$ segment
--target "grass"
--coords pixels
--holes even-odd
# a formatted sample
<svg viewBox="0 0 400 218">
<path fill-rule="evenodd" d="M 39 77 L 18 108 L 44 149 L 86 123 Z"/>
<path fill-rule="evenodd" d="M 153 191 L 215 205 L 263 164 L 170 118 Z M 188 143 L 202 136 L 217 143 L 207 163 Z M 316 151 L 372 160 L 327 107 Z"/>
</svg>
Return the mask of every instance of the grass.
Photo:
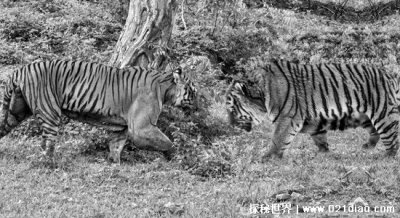
<svg viewBox="0 0 400 218">
<path fill-rule="evenodd" d="M 328 137 L 332 150 L 328 153 L 318 153 L 309 136 L 302 134 L 297 137 L 285 154 L 285 158 L 264 164 L 259 163 L 262 151 L 270 137 L 270 129 L 267 125 L 258 128 L 253 132 L 222 139 L 215 141 L 229 157 L 232 173 L 221 177 L 207 177 L 195 175 L 189 170 L 183 170 L 179 161 L 166 161 L 160 156 L 152 160 L 137 161 L 130 157 L 140 156 L 142 151 L 124 151 L 122 165 L 110 165 L 105 160 L 108 151 L 102 149 L 92 150 L 85 139 L 68 136 L 62 136 L 57 148 L 56 168 L 52 167 L 38 160 L 40 138 L 22 138 L 4 137 L 0 143 L 0 217 L 178 217 L 249 217 L 248 212 L 252 204 L 265 203 L 269 204 L 277 203 L 280 194 L 291 194 L 292 205 L 296 205 L 293 192 L 300 194 L 301 198 L 298 205 L 345 205 L 357 197 L 362 197 L 372 206 L 394 206 L 396 213 L 386 213 L 385 217 L 398 217 L 400 196 L 398 185 L 400 181 L 399 167 L 399 159 L 384 158 L 382 144 L 371 150 L 362 150 L 361 146 L 367 138 L 367 133 L 363 129 L 350 130 L 343 132 L 330 132 Z M 310 214 L 300 213 L 296 217 L 318 217 L 339 214 L 347 214 L 352 217 L 357 215 L 363 217 L 362 213 L 343 212 L 337 213 Z M 354 170 L 347 178 L 343 178 L 350 170 Z M 366 175 L 364 171 L 370 172 L 371 178 Z"/>
</svg>

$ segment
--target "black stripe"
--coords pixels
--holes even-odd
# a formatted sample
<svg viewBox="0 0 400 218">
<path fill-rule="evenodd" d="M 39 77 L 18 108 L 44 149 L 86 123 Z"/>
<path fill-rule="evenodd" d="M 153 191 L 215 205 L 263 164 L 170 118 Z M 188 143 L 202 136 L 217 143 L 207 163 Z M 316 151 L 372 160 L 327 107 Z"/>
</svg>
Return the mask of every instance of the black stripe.
<svg viewBox="0 0 400 218">
<path fill-rule="evenodd" d="M 78 77 L 81 71 L 81 69 L 83 62 L 79 61 L 75 62 L 78 64 L 78 67 L 77 67 L 75 72 L 73 73 L 73 77 L 70 79 L 71 83 L 75 83 L 76 78 Z"/>
<path fill-rule="evenodd" d="M 385 119 L 385 118 L 387 115 L 387 107 L 388 105 L 387 98 L 385 98 L 382 110 L 380 111 L 379 116 L 375 119 L 375 123 L 377 123 L 384 119 Z"/>
<path fill-rule="evenodd" d="M 111 87 L 113 99 L 113 102 L 114 104 L 117 103 L 115 98 L 116 96 L 115 97 L 116 92 L 115 90 L 116 86 L 115 81 L 114 83 L 116 76 L 116 72 L 115 74 L 116 69 L 112 68 L 110 68 L 110 70 L 112 78 Z"/>
<path fill-rule="evenodd" d="M 152 88 L 155 82 L 158 81 L 159 81 L 160 75 L 159 74 L 155 76 L 153 76 L 152 80 L 150 88 L 151 87 Z"/>
<path fill-rule="evenodd" d="M 84 81 L 82 81 L 78 91 L 78 100 L 77 105 L 79 108 L 81 112 L 85 108 L 79 106 L 84 102 L 82 101 L 91 101 L 92 98 L 90 96 L 87 100 L 84 98 L 90 94 L 92 94 L 95 90 L 95 88 L 93 88 L 93 84 L 96 88 L 99 79 L 100 74 L 96 74 L 98 73 L 94 74 L 90 74 L 86 76 L 85 77 Z M 86 82 L 89 77 L 89 81 L 87 83 L 89 84 L 87 88 L 85 89 L 84 90 L 85 84 Z M 97 78 L 97 82 L 93 82 L 95 78 Z"/>
<path fill-rule="evenodd" d="M 332 71 L 331 67 L 333 67 L 333 65 L 325 65 L 329 72 L 330 72 L 331 76 L 332 80 L 333 78 L 334 83 L 336 86 L 337 88 L 339 85 L 339 84 L 336 78 L 336 76 L 334 72 Z"/>
<path fill-rule="evenodd" d="M 289 80 L 285 74 L 285 73 L 282 68 L 279 64 L 276 64 L 277 68 L 281 71 L 280 72 L 284 77 L 286 81 L 287 87 L 286 95 L 283 103 L 279 109 L 278 113 L 275 118 L 272 122 L 274 123 L 279 117 L 286 105 L 289 98 L 291 88 L 290 87 Z"/>
<path fill-rule="evenodd" d="M 387 136 L 381 136 L 379 137 L 383 140 L 387 140 L 391 138 L 392 138 L 392 142 L 389 144 L 392 144 L 393 140 L 395 140 L 396 136 L 397 138 L 398 133 L 395 131 L 392 132 L 392 133 Z M 393 138 L 394 136 L 395 138 Z"/>
<path fill-rule="evenodd" d="M 324 109 L 326 116 L 329 117 L 329 113 L 327 104 L 326 97 L 323 92 L 323 90 L 321 84 L 319 84 L 320 92 L 322 103 L 322 105 Z"/>
<path fill-rule="evenodd" d="M 136 82 L 137 80 L 137 87 L 139 87 L 140 79 L 144 70 L 143 68 L 139 67 L 138 69 L 139 77 L 138 75 Z"/>
<path fill-rule="evenodd" d="M 333 117 L 333 119 L 331 123 L 331 129 L 333 130 L 337 130 L 340 125 L 340 124 L 337 123 L 340 122 L 337 115 L 335 114 L 333 109 L 331 109 L 331 116 L 329 117 Z"/>
<path fill-rule="evenodd" d="M 306 107 L 304 108 L 308 108 L 309 106 L 308 98 L 309 98 L 307 91 L 308 88 L 306 86 L 306 80 L 308 84 L 309 80 L 308 82 L 308 72 L 306 66 L 307 65 L 303 65 L 304 73 L 302 70 L 302 75 L 301 75 L 303 79 L 302 79 L 301 83 L 303 88 L 304 93 L 302 93 L 304 97 Z M 310 111 L 306 109 L 306 117 L 310 117 Z M 310 95 L 312 94 L 311 92 Z"/>
<path fill-rule="evenodd" d="M 292 116 L 296 116 L 298 112 L 300 112 L 300 116 L 303 117 L 302 111 L 300 109 L 299 111 L 298 101 L 299 97 L 297 88 L 297 79 L 299 78 L 295 76 L 298 75 L 298 68 L 295 68 L 299 66 L 297 65 L 291 64 L 288 62 L 287 62 L 289 70 L 289 74 L 293 85 L 294 87 L 294 96 L 292 96 L 292 107 L 295 106 L 295 114 Z M 292 69 L 292 71 L 290 70 L 292 66 L 294 67 L 294 72 Z"/>
<path fill-rule="evenodd" d="M 380 132 L 379 131 L 380 135 L 383 133 L 383 134 L 388 132 L 393 129 L 397 126 L 398 122 L 394 121 L 392 122 L 388 125 Z M 397 131 L 399 130 L 395 129 L 392 134 L 394 133 L 398 134 Z M 381 136 L 381 139 L 390 138 L 388 137 L 383 137 Z"/>
<path fill-rule="evenodd" d="M 349 75 L 350 79 L 355 86 L 357 91 L 358 90 L 359 90 L 362 85 L 358 82 L 360 82 L 356 77 L 356 76 L 352 70 L 350 65 L 348 64 L 344 65 L 346 66 L 348 75 Z"/>
<path fill-rule="evenodd" d="M 147 78 L 150 73 L 150 71 L 146 71 L 145 73 L 144 84 L 148 84 L 145 82 L 147 82 Z"/>
<path fill-rule="evenodd" d="M 334 99 L 337 106 L 338 112 L 339 112 L 339 116 L 342 116 L 342 109 L 340 99 L 342 98 L 340 98 L 336 87 L 332 87 Z"/>
<path fill-rule="evenodd" d="M 322 69 L 322 64 L 318 65 L 317 64 L 317 68 L 319 72 L 323 82 L 325 90 L 326 90 L 326 96 L 329 96 L 329 90 L 328 85 L 326 79 L 324 75 L 324 71 Z"/>
<path fill-rule="evenodd" d="M 370 78 L 366 80 L 366 84 L 367 88 L 366 87 L 367 93 L 367 101 L 365 102 L 365 106 L 371 105 L 371 110 L 374 111 L 374 106 L 373 95 L 371 91 L 372 86 L 371 88 L 370 83 L 370 82 L 372 78 Z M 368 73 L 366 72 L 364 73 L 368 75 Z"/>
<path fill-rule="evenodd" d="M 98 104 L 98 100 L 99 96 L 97 96 L 94 100 L 90 101 L 92 102 L 92 106 L 88 109 L 88 112 L 96 114 L 99 113 L 100 109 L 101 108 L 105 108 L 104 102 L 103 101 L 102 105 L 98 105 L 97 102 Z M 98 106 L 97 110 L 95 110 L 96 108 L 96 106 Z"/>
<path fill-rule="evenodd" d="M 352 105 L 352 100 L 348 86 L 345 82 L 346 81 L 342 80 L 342 84 L 345 96 L 346 105 L 348 105 L 346 106 Z"/>
<path fill-rule="evenodd" d="M 353 65 L 354 71 L 355 69 L 355 74 L 357 75 L 358 79 L 362 81 L 364 83 L 365 82 L 364 78 L 364 74 L 362 73 L 360 73 L 359 68 L 358 70 L 359 65 Z"/>
<path fill-rule="evenodd" d="M 357 90 L 353 90 L 353 94 L 356 100 L 357 110 L 357 112 L 361 112 L 360 109 L 361 111 L 360 106 L 361 108 L 360 100 L 358 95 Z"/>
<path fill-rule="evenodd" d="M 380 77 L 379 73 L 376 72 L 374 72 L 375 74 L 375 81 L 374 79 L 375 84 L 373 85 L 375 85 L 375 89 L 377 93 L 376 96 L 376 105 L 375 112 L 379 111 L 381 100 L 381 96 L 380 89 L 378 83 L 378 81 Z M 375 71 L 375 67 L 374 70 Z M 379 70 L 377 71 L 379 72 Z"/>
</svg>

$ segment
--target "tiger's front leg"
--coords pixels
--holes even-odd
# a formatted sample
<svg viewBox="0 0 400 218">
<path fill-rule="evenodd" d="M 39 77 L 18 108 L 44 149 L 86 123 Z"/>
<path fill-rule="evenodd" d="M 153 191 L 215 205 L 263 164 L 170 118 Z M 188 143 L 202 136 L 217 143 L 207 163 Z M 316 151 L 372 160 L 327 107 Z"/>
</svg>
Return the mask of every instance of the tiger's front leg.
<svg viewBox="0 0 400 218">
<path fill-rule="evenodd" d="M 43 130 L 42 135 L 42 141 L 41 146 L 44 151 L 45 157 L 53 161 L 55 148 L 55 144 L 58 138 L 59 126 L 61 122 L 61 109 L 55 105 L 49 106 L 50 102 L 46 102 L 41 107 L 36 110 L 35 118 L 36 122 L 39 122 L 42 129 Z"/>
<path fill-rule="evenodd" d="M 166 135 L 162 133 L 160 129 L 156 126 L 159 115 L 162 112 L 157 99 L 153 94 L 140 95 L 132 104 L 125 118 L 126 119 L 128 128 L 126 134 L 127 139 L 117 138 L 110 143 L 110 153 L 109 158 L 115 162 L 120 162 L 120 155 L 125 145 L 126 140 L 128 140 L 134 144 L 138 149 L 154 150 L 162 152 L 165 154 L 167 159 L 170 159 L 175 150 L 173 144 Z"/>
<path fill-rule="evenodd" d="M 128 115 L 128 136 L 130 141 L 137 147 L 141 149 L 152 150 L 160 151 L 165 154 L 167 159 L 170 159 L 172 155 L 175 151 L 173 144 L 165 134 L 156 126 L 158 118 L 161 112 L 161 109 L 159 105 L 156 97 L 152 94 L 145 96 L 139 96 L 130 109 Z"/>
<path fill-rule="evenodd" d="M 161 152 L 165 155 L 166 159 L 170 160 L 175 152 L 176 150 L 173 144 L 166 135 L 161 132 L 161 130 L 154 126 L 146 126 L 148 127 L 143 127 L 139 129 L 138 129 L 131 134 L 129 134 L 134 145 L 140 149 L 153 150 Z"/>
<path fill-rule="evenodd" d="M 125 132 L 121 134 L 116 134 L 118 135 L 109 142 L 109 153 L 108 160 L 112 161 L 112 162 L 120 164 L 120 157 L 123 149 L 127 143 L 127 141 L 126 130 Z"/>
<path fill-rule="evenodd" d="M 362 148 L 366 149 L 375 148 L 380 138 L 379 134 L 373 125 L 370 119 L 367 120 L 367 121 L 362 124 L 362 128 L 366 129 L 368 131 L 369 135 L 369 139 L 367 143 L 363 144 Z"/>
<path fill-rule="evenodd" d="M 270 144 L 270 149 L 262 158 L 262 162 L 266 162 L 275 156 L 276 157 L 281 158 L 283 157 L 283 153 L 286 148 L 293 140 L 295 136 L 299 133 L 303 126 L 303 122 L 299 120 L 300 121 L 297 121 L 288 117 L 287 117 L 277 120 L 276 122 L 272 140 Z"/>
</svg>

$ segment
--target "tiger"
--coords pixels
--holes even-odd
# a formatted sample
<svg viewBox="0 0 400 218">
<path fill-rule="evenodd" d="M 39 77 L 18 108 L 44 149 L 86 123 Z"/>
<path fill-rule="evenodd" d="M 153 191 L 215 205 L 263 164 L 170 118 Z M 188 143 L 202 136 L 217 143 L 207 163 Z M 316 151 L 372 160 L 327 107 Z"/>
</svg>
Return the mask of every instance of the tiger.
<svg viewBox="0 0 400 218">
<path fill-rule="evenodd" d="M 389 73 L 378 67 L 360 64 L 339 64 L 335 63 L 325 64 L 312 64 L 304 65 L 282 60 L 272 60 L 263 67 L 256 68 L 254 75 L 257 81 L 254 86 L 250 86 L 243 82 L 234 80 L 229 87 L 226 93 L 226 105 L 230 124 L 249 131 L 252 129 L 252 124 L 258 124 L 267 118 L 273 122 L 274 129 L 269 151 L 261 159 L 265 162 L 275 157 L 282 158 L 284 151 L 298 133 L 309 133 L 320 151 L 329 151 L 326 134 L 328 130 L 344 130 L 350 128 L 362 127 L 368 131 L 370 136 L 368 142 L 364 144 L 362 148 L 374 148 L 380 139 L 387 148 L 387 156 L 395 156 L 399 147 L 398 133 L 400 92 L 399 85 L 399 74 Z"/>
<path fill-rule="evenodd" d="M 196 103 L 197 90 L 194 84 L 180 68 L 172 72 L 162 72 L 155 70 L 150 70 L 137 66 L 122 69 L 92 62 L 64 60 L 51 60 L 28 64 L 10 74 L 5 86 L 2 109 L 0 116 L 0 138 L 5 136 L 22 121 L 33 115 L 40 125 L 43 132 L 41 145 L 47 157 L 53 157 L 56 138 L 58 134 L 63 115 L 71 119 L 103 127 L 116 133 L 109 143 L 109 154 L 108 159 L 113 162 L 120 163 L 120 156 L 124 146 L 130 142 L 134 144 L 137 148 L 160 151 L 170 158 L 176 150 L 169 139 L 156 125 L 163 105 L 170 105 L 192 110 L 196 108 Z"/>
</svg>

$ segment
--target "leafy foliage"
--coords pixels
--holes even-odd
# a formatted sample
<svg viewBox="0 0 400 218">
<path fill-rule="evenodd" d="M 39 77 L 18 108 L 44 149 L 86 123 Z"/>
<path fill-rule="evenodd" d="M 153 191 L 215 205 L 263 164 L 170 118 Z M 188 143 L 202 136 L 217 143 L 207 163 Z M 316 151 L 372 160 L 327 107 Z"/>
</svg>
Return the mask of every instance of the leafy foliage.
<svg viewBox="0 0 400 218">
<path fill-rule="evenodd" d="M 42 1 L 17 2 L 4 2 L 0 3 L 0 38 L 2 42 L 0 46 L 0 64 L 25 64 L 38 59 L 62 58 L 79 59 L 104 62 L 109 58 L 109 54 L 118 37 L 121 30 L 121 25 L 111 13 L 115 7 L 113 2 L 109 1 L 108 4 L 96 4 L 71 0 Z M 105 9 L 108 7 L 112 9 Z"/>
</svg>

